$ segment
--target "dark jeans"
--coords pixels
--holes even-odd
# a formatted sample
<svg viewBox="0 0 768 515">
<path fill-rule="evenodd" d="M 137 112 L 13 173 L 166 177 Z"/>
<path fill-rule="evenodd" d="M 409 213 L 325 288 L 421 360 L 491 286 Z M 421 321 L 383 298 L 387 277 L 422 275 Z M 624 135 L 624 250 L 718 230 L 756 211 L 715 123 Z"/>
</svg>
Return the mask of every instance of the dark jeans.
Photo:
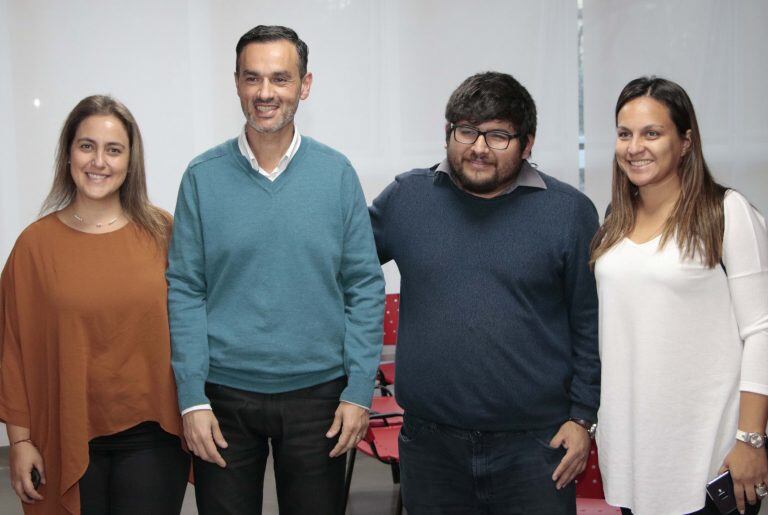
<svg viewBox="0 0 768 515">
<path fill-rule="evenodd" d="M 313 387 L 277 394 L 260 394 L 208 383 L 205 390 L 229 447 L 219 450 L 227 464 L 226 469 L 194 457 L 197 505 L 200 515 L 221 515 L 260 514 L 262 509 L 264 474 L 271 441 L 278 502 L 281 515 L 340 514 L 343 506 L 345 456 L 330 458 L 329 454 L 338 439 L 325 436 L 332 423 L 346 379 L 342 378 Z"/>
<path fill-rule="evenodd" d="M 706 503 L 704 508 L 688 515 L 720 515 L 720 512 L 710 498 L 705 493 L 706 499 Z M 760 501 L 755 505 L 746 504 L 745 515 L 757 515 L 760 509 Z M 633 515 L 633 512 L 629 509 L 625 508 L 621 508 L 622 515 Z M 733 510 L 731 514 L 738 514 L 738 510 Z"/>
<path fill-rule="evenodd" d="M 155 422 L 146 422 L 116 434 L 94 438 L 89 443 L 89 466 L 79 482 L 82 515 L 131 515 L 140 514 L 163 515 L 178 515 L 181 510 L 189 474 L 190 456 L 182 450 L 179 438 L 166 432 Z"/>
<path fill-rule="evenodd" d="M 399 441 L 401 465 L 401 485 L 403 501 L 409 515 L 477 514 L 492 515 L 511 514 L 571 515 L 576 513 L 575 488 L 573 483 L 558 491 L 551 476 L 565 453 L 563 448 L 553 449 L 547 444 L 560 427 L 524 432 L 485 432 L 462 430 L 426 421 L 406 413 Z"/>
</svg>

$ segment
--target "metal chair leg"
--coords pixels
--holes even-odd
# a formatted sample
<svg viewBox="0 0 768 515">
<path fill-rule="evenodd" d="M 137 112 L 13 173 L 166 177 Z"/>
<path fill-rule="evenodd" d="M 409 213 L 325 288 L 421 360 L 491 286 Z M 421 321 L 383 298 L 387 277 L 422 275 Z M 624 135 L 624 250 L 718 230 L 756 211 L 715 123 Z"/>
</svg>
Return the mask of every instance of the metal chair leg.
<svg viewBox="0 0 768 515">
<path fill-rule="evenodd" d="M 396 504 L 395 515 L 402 515 L 403 509 L 402 497 L 401 490 L 402 489 L 398 488 L 397 502 Z"/>
<path fill-rule="evenodd" d="M 343 512 L 341 513 L 346 513 L 346 509 L 348 502 L 351 485 L 353 471 L 354 469 L 356 454 L 357 450 L 358 449 L 354 448 L 348 451 L 347 465 L 345 477 L 345 488 L 344 493 Z"/>
</svg>

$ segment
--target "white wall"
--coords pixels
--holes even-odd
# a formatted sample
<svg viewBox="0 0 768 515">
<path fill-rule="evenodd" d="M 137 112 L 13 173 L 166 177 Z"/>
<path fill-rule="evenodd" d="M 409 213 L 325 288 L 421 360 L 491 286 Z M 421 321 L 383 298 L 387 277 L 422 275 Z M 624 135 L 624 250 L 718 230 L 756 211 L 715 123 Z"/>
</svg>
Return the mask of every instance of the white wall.
<svg viewBox="0 0 768 515">
<path fill-rule="evenodd" d="M 150 194 L 156 203 L 172 211 L 180 178 L 187 162 L 196 154 L 237 133 L 243 120 L 233 85 L 234 45 L 241 34 L 256 24 L 285 24 L 293 27 L 310 46 L 309 66 L 315 77 L 310 98 L 300 106 L 297 121 L 300 130 L 346 153 L 358 169 L 368 200 L 372 200 L 399 172 L 436 163 L 443 157 L 443 110 L 449 94 L 467 75 L 492 68 L 514 74 L 530 89 L 539 106 L 539 132 L 533 156 L 545 171 L 577 185 L 577 121 L 576 4 L 569 0 L 549 0 L 540 2 L 493 0 L 473 4 L 473 11 L 483 15 L 467 16 L 465 2 L 316 0 L 299 2 L 233 0 L 224 4 L 213 1 L 101 1 L 3 0 L 0 60 L 0 109 L 6 122 L 0 130 L 12 132 L 1 141 L 6 158 L 0 184 L 4 196 L 0 229 L 0 260 L 4 261 L 19 231 L 33 220 L 49 186 L 55 142 L 65 116 L 79 99 L 92 93 L 111 93 L 126 103 L 140 122 L 146 145 Z M 397 274 L 388 273 L 390 288 L 397 290 Z M 21 165 L 14 164 L 13 154 L 24 157 Z M 467 30 L 453 30 L 459 21 Z"/>
<path fill-rule="evenodd" d="M 57 135 L 65 115 L 82 96 L 98 92 L 110 92 L 128 104 L 139 121 L 146 141 L 150 192 L 155 202 L 171 211 L 184 165 L 197 153 L 236 133 L 242 120 L 232 81 L 235 42 L 242 33 L 257 23 L 292 25 L 310 45 L 310 69 L 316 74 L 312 94 L 298 112 L 299 129 L 347 153 L 358 169 L 369 201 L 400 171 L 437 162 L 443 155 L 442 112 L 449 93 L 466 75 L 490 68 L 514 73 L 533 93 L 539 108 L 539 132 L 533 158 L 545 171 L 577 185 L 576 1 L 477 1 L 469 12 L 464 2 L 315 0 L 293 2 L 233 0 L 224 4 L 210 0 L 114 1 L 0 0 L 0 126 L 0 147 L 4 162 L 0 178 L 0 264 L 4 261 L 18 232 L 33 219 L 50 184 L 52 159 Z M 760 209 L 768 212 L 768 182 L 762 178 L 767 159 L 762 148 L 768 137 L 768 104 L 761 99 L 768 68 L 760 63 L 768 48 L 762 29 L 768 16 L 768 3 L 755 0 L 724 2 L 716 0 L 638 1 L 584 0 L 584 61 L 586 156 L 586 190 L 601 210 L 609 199 L 614 101 L 624 83 L 638 75 L 656 73 L 680 82 L 691 94 L 701 122 L 705 153 L 719 180 L 743 190 Z M 390 289 L 396 289 L 397 272 L 388 274 Z"/>
<path fill-rule="evenodd" d="M 172 211 L 180 178 L 187 161 L 207 148 L 237 133 L 243 121 L 233 84 L 234 46 L 240 35 L 257 24 L 282 24 L 294 27 L 310 48 L 309 66 L 315 77 L 310 98 L 301 106 L 296 120 L 301 131 L 346 152 L 358 170 L 369 202 L 399 172 L 436 163 L 444 156 L 443 108 L 450 93 L 467 75 L 492 68 L 514 74 L 531 91 L 539 108 L 539 129 L 533 158 L 545 172 L 578 185 L 577 13 L 575 0 L 523 0 L 445 1 L 305 0 L 290 2 L 271 0 L 168 0 L 162 1 L 0 0 L 0 190 L 0 265 L 4 262 L 17 235 L 34 217 L 50 185 L 54 147 L 64 117 L 80 98 L 93 93 L 111 93 L 127 104 L 138 120 L 146 142 L 150 195 L 158 205 Z M 726 2 L 716 0 L 640 1 L 584 0 L 584 63 L 586 155 L 586 191 L 602 211 L 609 197 L 614 103 L 622 86 L 637 75 L 655 73 L 680 82 L 691 95 L 700 118 L 706 156 L 719 179 L 742 190 L 764 213 L 768 213 L 768 183 L 765 179 L 768 105 L 762 98 L 762 86 L 768 82 L 768 68 L 763 64 L 768 44 L 763 28 L 768 20 L 768 3 L 757 0 Z M 394 265 L 386 268 L 389 291 L 398 291 L 398 276 Z"/>
<path fill-rule="evenodd" d="M 16 157 L 16 136 L 15 123 L 9 123 L 13 118 L 14 108 L 12 86 L 12 69 L 10 55 L 11 42 L 8 11 L 9 9 L 8 0 L 0 0 L 0 121 L 0 153 L 3 157 L 3 165 L 0 169 L 0 257 L 0 262 L 4 263 L 12 244 L 11 235 L 15 235 L 22 224 L 20 213 L 18 175 Z"/>
<path fill-rule="evenodd" d="M 735 2 L 716 0 L 695 0 L 618 2 L 611 0 L 584 0 L 584 90 L 586 169 L 586 191 L 602 212 L 610 199 L 611 166 L 615 136 L 614 110 L 617 97 L 626 82 L 643 75 L 658 75 L 678 82 L 686 89 L 695 107 L 702 135 L 705 158 L 717 180 L 743 192 L 764 214 L 768 214 L 768 154 L 765 150 L 768 139 L 768 103 L 765 99 L 765 86 L 768 82 L 768 68 L 765 64 L 768 53 L 768 38 L 765 28 L 768 18 L 768 2 L 761 0 L 742 0 Z"/>
<path fill-rule="evenodd" d="M 187 163 L 199 152 L 237 134 L 243 122 L 233 80 L 235 44 L 243 33 L 257 24 L 282 24 L 294 28 L 310 47 L 309 68 L 315 75 L 310 98 L 298 108 L 298 129 L 346 153 L 358 170 L 369 202 L 400 172 L 436 164 L 444 155 L 444 107 L 450 93 L 467 75 L 491 69 L 513 73 L 531 92 L 539 107 L 539 132 L 532 157 L 544 171 L 574 184 L 578 184 L 578 138 L 576 2 L 569 0 L 483 0 L 468 4 L 464 1 L 260 0 L 228 0 L 104 1 L 0 0 L 0 151 L 3 158 L 0 180 L 0 264 L 4 263 L 18 233 L 33 220 L 50 185 L 55 144 L 64 118 L 81 97 L 96 93 L 111 93 L 125 103 L 137 118 L 145 140 L 150 198 L 172 212 L 180 179 Z M 399 274 L 392 264 L 385 268 L 389 291 L 399 291 Z"/>
</svg>

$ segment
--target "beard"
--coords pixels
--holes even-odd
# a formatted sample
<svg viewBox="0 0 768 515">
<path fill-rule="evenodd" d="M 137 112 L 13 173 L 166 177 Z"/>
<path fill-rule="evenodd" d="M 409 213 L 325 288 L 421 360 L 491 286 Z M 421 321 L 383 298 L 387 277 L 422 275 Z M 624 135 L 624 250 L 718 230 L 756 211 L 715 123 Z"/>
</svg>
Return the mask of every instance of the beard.
<svg viewBox="0 0 768 515">
<path fill-rule="evenodd" d="M 494 166 L 492 171 L 486 172 L 481 175 L 471 170 L 464 170 L 464 156 L 450 156 L 449 160 L 452 170 L 454 178 L 463 190 L 469 193 L 484 195 L 492 193 L 505 186 L 511 185 L 518 173 L 523 162 L 513 163 L 506 167 L 500 167 L 498 163 L 491 160 L 480 158 L 473 154 L 469 156 L 470 160 L 476 159 Z"/>
<path fill-rule="evenodd" d="M 266 120 L 266 125 L 264 120 L 259 119 L 254 113 L 257 109 L 256 105 L 251 103 L 248 109 L 245 113 L 248 126 L 258 133 L 265 134 L 275 133 L 281 130 L 293 121 L 298 107 L 299 99 L 297 98 L 294 104 L 288 104 L 281 101 L 278 107 L 278 116 L 274 119 Z M 266 104 L 271 103 L 268 101 L 264 101 L 259 104 Z"/>
</svg>

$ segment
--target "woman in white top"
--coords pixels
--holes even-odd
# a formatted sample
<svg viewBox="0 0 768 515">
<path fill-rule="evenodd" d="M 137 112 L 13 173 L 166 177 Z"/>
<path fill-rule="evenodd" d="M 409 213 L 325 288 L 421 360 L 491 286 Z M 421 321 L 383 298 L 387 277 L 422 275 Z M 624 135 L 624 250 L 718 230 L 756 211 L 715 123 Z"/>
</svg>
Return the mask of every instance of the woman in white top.
<svg viewBox="0 0 768 515">
<path fill-rule="evenodd" d="M 616 108 L 617 135 L 614 160 L 611 210 L 594 239 L 592 253 L 599 294 L 602 386 L 598 434 L 600 461 L 607 501 L 637 515 L 719 514 L 705 493 L 705 484 L 727 468 L 732 473 L 739 512 L 757 513 L 759 498 L 768 494 L 768 463 L 764 446 L 768 407 L 768 236 L 763 218 L 741 194 L 715 183 L 705 163 L 694 109 L 687 94 L 677 83 L 653 77 L 633 80 L 621 92 Z"/>
</svg>

